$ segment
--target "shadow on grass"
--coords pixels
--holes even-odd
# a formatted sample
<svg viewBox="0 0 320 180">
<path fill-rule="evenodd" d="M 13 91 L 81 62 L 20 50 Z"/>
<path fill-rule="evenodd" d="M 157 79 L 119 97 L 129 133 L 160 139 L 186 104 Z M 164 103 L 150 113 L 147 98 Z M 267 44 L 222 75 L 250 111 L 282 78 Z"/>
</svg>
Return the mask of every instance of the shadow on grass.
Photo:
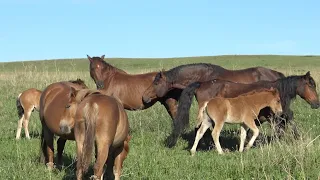
<svg viewBox="0 0 320 180">
<path fill-rule="evenodd" d="M 238 151 L 240 142 L 239 138 L 239 133 L 238 131 L 228 130 L 223 130 L 225 131 L 221 131 L 219 139 L 221 146 L 224 151 L 229 151 L 231 152 Z M 215 148 L 215 146 L 211 135 L 211 131 L 208 129 L 200 141 L 197 147 L 197 151 L 209 151 Z M 190 131 L 190 132 L 182 134 L 182 139 L 188 141 L 188 146 L 184 149 L 189 151 L 192 147 L 195 139 L 196 134 L 196 130 L 195 130 Z M 273 136 L 266 136 L 260 133 L 258 137 L 255 142 L 253 147 L 257 147 L 263 145 L 268 144 L 273 140 Z M 245 146 L 251 138 L 253 133 L 249 131 L 246 139 Z"/>
</svg>

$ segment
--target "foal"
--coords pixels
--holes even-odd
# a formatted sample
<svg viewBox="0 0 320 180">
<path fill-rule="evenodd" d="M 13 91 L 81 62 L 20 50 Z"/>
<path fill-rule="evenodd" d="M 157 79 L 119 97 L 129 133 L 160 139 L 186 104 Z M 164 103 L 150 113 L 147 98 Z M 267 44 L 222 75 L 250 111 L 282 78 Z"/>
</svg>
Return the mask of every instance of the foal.
<svg viewBox="0 0 320 180">
<path fill-rule="evenodd" d="M 30 137 L 28 129 L 29 119 L 31 115 L 35 108 L 38 112 L 39 110 L 39 105 L 41 93 L 41 91 L 37 89 L 33 88 L 29 89 L 28 89 L 19 94 L 16 101 L 16 105 L 18 113 L 18 115 L 20 119 L 18 122 L 17 130 L 16 135 L 16 139 L 20 139 L 22 126 L 22 124 L 25 130 L 25 134 L 27 139 L 30 139 Z"/>
<path fill-rule="evenodd" d="M 96 162 L 94 166 L 94 174 L 93 179 L 102 179 L 104 171 L 104 164 L 107 163 L 107 175 L 118 180 L 120 179 L 122 164 L 128 152 L 128 142 L 130 138 L 128 133 L 129 131 L 129 124 L 127 115 L 121 102 L 117 99 L 111 96 L 104 95 L 97 91 L 96 92 L 86 89 L 77 91 L 71 87 L 74 97 L 70 102 L 70 106 L 77 106 L 77 109 L 74 120 L 75 122 L 74 131 L 77 148 L 77 179 L 80 180 L 82 179 L 83 172 L 86 172 L 91 161 L 92 153 L 94 144 L 96 144 L 96 156 L 97 154 Z M 113 173 L 113 168 L 115 165 L 114 171 Z"/>
<path fill-rule="evenodd" d="M 219 140 L 219 136 L 222 129 L 224 123 L 240 123 L 241 127 L 240 146 L 239 151 L 242 152 L 244 148 L 244 142 L 246 138 L 246 132 L 249 127 L 253 131 L 253 135 L 246 148 L 249 149 L 253 144 L 255 140 L 259 134 L 259 130 L 256 125 L 254 121 L 259 113 L 260 110 L 268 106 L 269 106 L 276 115 L 282 112 L 282 110 L 279 93 L 277 89 L 271 88 L 269 89 L 265 89 L 258 91 L 252 91 L 248 93 L 239 96 L 235 98 L 229 98 L 217 97 L 210 100 L 206 105 L 206 112 L 203 112 L 202 121 L 201 125 L 197 132 L 196 137 L 192 149 L 190 150 L 192 155 L 196 154 L 196 149 L 199 141 L 202 137 L 208 128 L 212 128 L 214 121 L 214 127 L 212 133 L 212 137 L 214 141 L 216 147 L 219 154 L 223 153 Z"/>
</svg>

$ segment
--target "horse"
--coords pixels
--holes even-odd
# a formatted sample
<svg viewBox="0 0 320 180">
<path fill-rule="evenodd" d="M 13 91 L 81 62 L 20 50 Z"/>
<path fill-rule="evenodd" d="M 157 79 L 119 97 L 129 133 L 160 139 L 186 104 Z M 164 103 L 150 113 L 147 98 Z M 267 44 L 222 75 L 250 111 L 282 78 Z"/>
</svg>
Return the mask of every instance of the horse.
<svg viewBox="0 0 320 180">
<path fill-rule="evenodd" d="M 40 97 L 40 103 L 39 114 L 42 127 L 40 145 L 40 162 L 46 163 L 49 169 L 54 168 L 53 157 L 54 151 L 54 147 L 53 143 L 54 135 L 58 135 L 57 146 L 58 165 L 62 165 L 62 155 L 66 140 L 75 140 L 72 127 L 69 133 L 63 133 L 60 128 L 60 124 L 64 124 L 65 123 L 64 119 L 72 117 L 75 115 L 76 108 L 70 106 L 70 109 L 66 110 L 71 97 L 70 89 L 73 88 L 77 90 L 88 88 L 85 84 L 80 78 L 75 81 L 64 81 L 53 83 L 46 87 L 43 91 Z"/>
<path fill-rule="evenodd" d="M 319 108 L 319 101 L 318 94 L 316 90 L 316 84 L 309 71 L 304 75 L 295 75 L 282 78 L 275 81 L 261 81 L 250 84 L 235 83 L 233 82 L 217 79 L 204 82 L 196 82 L 191 84 L 181 92 L 177 115 L 171 135 L 171 146 L 174 146 L 178 138 L 181 133 L 189 123 L 189 113 L 192 102 L 193 95 L 195 95 L 198 103 L 198 112 L 196 128 L 200 127 L 203 112 L 205 109 L 205 104 L 211 99 L 215 97 L 234 98 L 241 94 L 249 92 L 253 90 L 258 90 L 264 88 L 276 88 L 279 92 L 283 111 L 279 118 L 273 116 L 272 112 L 270 112 L 268 108 L 262 110 L 258 116 L 258 120 L 275 118 L 277 120 L 276 127 L 276 133 L 280 138 L 287 124 L 293 122 L 293 112 L 290 108 L 291 101 L 298 95 L 310 105 L 313 110 Z M 299 134 L 295 125 L 293 125 L 293 131 L 295 138 L 299 137 Z M 260 126 L 260 123 L 256 124 Z"/>
<path fill-rule="evenodd" d="M 248 84 L 253 82 L 262 81 L 273 81 L 286 76 L 282 73 L 274 70 L 262 67 L 253 67 L 244 69 L 236 70 L 229 70 L 217 65 L 205 63 L 196 63 L 194 64 L 187 64 L 178 66 L 166 71 L 163 70 L 157 73 L 150 87 L 145 91 L 143 95 L 143 99 L 146 103 L 151 101 L 152 97 L 162 97 L 164 96 L 173 89 L 183 89 L 190 84 L 197 81 L 201 82 L 208 81 L 214 79 L 220 79 L 235 82 Z"/>
<path fill-rule="evenodd" d="M 90 76 L 94 81 L 98 90 L 104 90 L 104 94 L 109 95 L 115 96 L 119 98 L 123 104 L 125 109 L 134 111 L 137 110 L 141 110 L 149 108 L 157 102 L 159 102 L 164 105 L 171 118 L 175 117 L 177 109 L 177 100 L 180 95 L 181 90 L 174 90 L 169 92 L 168 95 L 160 98 L 156 97 L 152 98 L 148 103 L 143 102 L 142 97 L 144 92 L 153 82 L 157 72 L 153 72 L 141 74 L 129 74 L 122 70 L 115 67 L 108 63 L 104 59 L 104 55 L 100 57 L 90 57 L 88 54 L 87 57 L 90 63 Z"/>
<path fill-rule="evenodd" d="M 33 88 L 29 88 L 31 89 L 28 89 L 19 94 L 16 100 L 16 105 L 19 118 L 18 124 L 17 127 L 16 138 L 17 140 L 20 139 L 22 126 L 23 125 L 25 131 L 25 135 L 27 139 L 31 139 L 30 138 L 28 127 L 30 117 L 32 112 L 35 110 L 39 111 L 39 104 L 41 93 L 41 91 L 40 90 Z"/>
<path fill-rule="evenodd" d="M 86 172 L 91 161 L 92 153 L 94 144 L 96 144 L 96 156 L 97 154 L 96 162 L 94 166 L 94 175 L 90 178 L 97 179 L 102 179 L 104 165 L 107 161 L 107 175 L 119 180 L 120 178 L 122 163 L 125 158 L 120 152 L 126 152 L 125 157 L 128 150 L 124 150 L 124 144 L 126 140 L 128 141 L 129 124 L 127 115 L 121 102 L 115 97 L 103 95 L 100 91 L 94 91 L 86 89 L 78 90 L 71 88 L 71 100 L 69 101 L 68 108 L 72 111 L 71 107 L 77 108 L 75 116 L 70 116 L 64 119 L 65 123 L 60 127 L 66 134 L 70 132 L 71 127 L 74 126 L 74 131 L 77 148 L 77 179 L 81 180 L 84 172 Z M 113 174 L 113 168 L 115 164 L 115 169 Z"/>
<path fill-rule="evenodd" d="M 280 97 L 278 90 L 273 88 L 257 91 L 255 90 L 245 94 L 239 95 L 238 97 L 232 98 L 216 97 L 207 102 L 205 106 L 206 110 L 204 114 L 202 119 L 200 128 L 198 129 L 194 143 L 190 151 L 192 156 L 195 155 L 197 146 L 199 141 L 202 137 L 208 128 L 212 128 L 214 122 L 214 127 L 211 134 L 218 152 L 220 154 L 224 154 L 220 144 L 219 139 L 220 133 L 223 127 L 224 123 L 234 123 L 241 124 L 241 128 L 240 143 L 239 151 L 243 153 L 244 147 L 244 142 L 246 138 L 246 132 L 249 127 L 253 131 L 253 135 L 251 139 L 248 143 L 246 147 L 247 150 L 252 147 L 255 140 L 259 134 L 259 130 L 256 125 L 254 120 L 261 109 L 262 109 L 268 106 L 277 114 L 279 114 L 282 112 L 282 108 L 281 104 Z"/>
</svg>

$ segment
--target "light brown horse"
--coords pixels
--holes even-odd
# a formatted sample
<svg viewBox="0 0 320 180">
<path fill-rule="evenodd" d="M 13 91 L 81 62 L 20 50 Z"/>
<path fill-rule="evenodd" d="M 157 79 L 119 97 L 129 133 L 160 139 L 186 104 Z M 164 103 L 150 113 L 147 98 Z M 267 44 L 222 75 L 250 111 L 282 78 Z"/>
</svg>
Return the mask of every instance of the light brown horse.
<svg viewBox="0 0 320 180">
<path fill-rule="evenodd" d="M 194 143 L 192 148 L 190 151 L 193 156 L 196 152 L 196 149 L 199 141 L 202 137 L 208 128 L 212 128 L 214 122 L 214 127 L 212 133 L 212 137 L 214 141 L 216 147 L 219 154 L 223 153 L 219 140 L 219 136 L 225 122 L 226 123 L 240 123 L 241 125 L 240 146 L 239 151 L 242 152 L 244 148 L 244 142 L 246 138 L 246 134 L 248 127 L 253 131 L 253 135 L 251 139 L 248 143 L 246 149 L 250 148 L 259 134 L 259 130 L 256 125 L 254 120 L 256 119 L 261 109 L 266 107 L 270 107 L 272 111 L 276 114 L 280 114 L 282 112 L 282 108 L 281 104 L 280 97 L 278 90 L 274 88 L 267 89 L 258 91 L 252 91 L 234 98 L 229 98 L 217 97 L 210 100 L 206 105 L 206 112 L 203 114 L 200 128 L 198 129 Z"/>
<path fill-rule="evenodd" d="M 71 88 L 78 89 L 76 90 L 87 88 L 87 87 L 82 80 L 78 79 L 77 81 L 65 81 L 53 83 L 46 87 L 43 91 L 40 98 L 40 118 L 42 126 L 41 141 L 40 140 L 41 146 L 40 162 L 45 162 L 50 169 L 54 167 L 53 159 L 54 157 L 54 147 L 53 143 L 54 135 L 60 136 L 57 142 L 57 148 L 58 164 L 62 166 L 62 153 L 67 139 L 68 140 L 74 140 L 73 128 L 71 126 L 68 133 L 60 129 L 61 125 L 65 123 L 66 118 L 74 117 L 76 111 L 76 107 L 69 107 L 67 110 L 71 96 Z"/>
<path fill-rule="evenodd" d="M 40 111 L 39 110 L 39 104 L 41 93 L 41 91 L 37 89 L 33 88 L 29 88 L 31 89 L 28 89 L 19 94 L 16 101 L 16 105 L 18 113 L 19 118 L 16 135 L 16 139 L 20 139 L 22 126 L 23 125 L 25 132 L 26 138 L 29 139 L 30 139 L 30 137 L 28 127 L 29 122 L 31 114 L 34 110 Z"/>
<path fill-rule="evenodd" d="M 158 101 L 165 106 L 166 110 L 172 118 L 176 116 L 175 115 L 177 110 L 177 98 L 180 96 L 181 90 L 170 91 L 167 96 L 159 98 L 155 97 L 145 104 L 142 99 L 143 94 L 148 87 L 152 84 L 157 73 L 158 72 L 153 72 L 141 74 L 129 74 L 122 70 L 115 67 L 104 61 L 104 55 L 100 57 L 91 57 L 87 55 L 90 63 L 90 76 L 94 81 L 97 87 L 97 89 L 104 90 L 104 94 L 109 95 L 115 96 L 119 98 L 123 104 L 125 109 L 130 110 L 141 110 L 146 109 L 153 105 Z"/>
<path fill-rule="evenodd" d="M 77 91 L 75 89 L 71 88 L 72 99 L 69 103 L 70 110 L 72 111 L 71 107 L 77 108 L 76 114 L 74 118 L 64 119 L 65 125 L 61 127 L 62 131 L 70 132 L 71 127 L 74 122 L 74 132 L 77 145 L 77 179 L 80 180 L 82 179 L 83 172 L 86 172 L 91 161 L 94 143 L 96 146 L 96 152 L 97 158 L 94 167 L 94 174 L 93 179 L 102 179 L 104 165 L 107 161 L 107 175 L 118 180 L 120 179 L 121 167 L 128 150 L 124 150 L 124 145 L 126 140 L 128 141 L 129 122 L 128 121 L 127 115 L 120 101 L 115 97 L 103 95 L 98 91 L 94 91 L 86 89 Z M 120 155 L 122 151 L 127 152 L 123 155 Z M 113 172 L 114 163 L 116 165 Z"/>
</svg>

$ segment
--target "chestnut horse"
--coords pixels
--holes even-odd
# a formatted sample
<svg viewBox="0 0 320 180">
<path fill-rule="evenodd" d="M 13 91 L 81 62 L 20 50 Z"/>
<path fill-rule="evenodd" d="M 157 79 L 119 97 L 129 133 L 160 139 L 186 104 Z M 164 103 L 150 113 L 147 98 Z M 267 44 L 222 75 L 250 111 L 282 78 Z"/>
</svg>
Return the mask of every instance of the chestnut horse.
<svg viewBox="0 0 320 180">
<path fill-rule="evenodd" d="M 254 82 L 265 80 L 266 81 L 273 81 L 286 76 L 281 73 L 267 68 L 261 67 L 254 67 L 238 70 L 228 70 L 220 66 L 211 64 L 203 63 L 197 63 L 195 64 L 191 64 L 181 65 L 171 69 L 167 71 L 162 71 L 157 74 L 153 82 L 149 88 L 144 92 L 143 97 L 144 102 L 150 102 L 152 98 L 157 97 L 162 97 L 166 95 L 170 90 L 178 88 L 179 89 L 183 89 L 190 84 L 197 81 L 201 82 L 208 81 L 214 79 L 221 79 L 230 81 L 235 82 L 247 84 Z"/>
<path fill-rule="evenodd" d="M 66 117 L 65 120 L 64 127 L 60 128 L 66 130 L 66 134 L 70 132 L 69 130 L 74 122 L 74 131 L 77 147 L 77 179 L 81 180 L 84 172 L 86 172 L 91 161 L 94 143 L 96 146 L 96 156 L 97 154 L 96 162 L 94 166 L 94 174 L 93 179 L 102 179 L 104 165 L 107 161 L 107 175 L 118 180 L 120 179 L 121 169 L 122 163 L 124 159 L 121 155 L 122 151 L 128 152 L 124 148 L 124 144 L 126 140 L 128 141 L 129 122 L 128 121 L 127 115 L 120 101 L 113 97 L 100 94 L 102 92 L 85 89 L 77 91 L 71 87 L 71 100 L 68 106 L 77 108 L 75 116 L 68 119 Z M 113 170 L 114 164 L 116 164 L 114 171 Z M 73 110 L 69 108 L 71 112 Z"/>
<path fill-rule="evenodd" d="M 196 127 L 198 128 L 201 123 L 202 115 L 205 108 L 205 104 L 211 99 L 215 97 L 233 98 L 241 94 L 250 92 L 250 91 L 274 87 L 279 91 L 281 99 L 281 103 L 283 111 L 281 118 L 273 117 L 271 118 L 276 118 L 276 132 L 278 136 L 281 136 L 287 124 L 292 122 L 293 118 L 293 113 L 290 107 L 291 101 L 298 95 L 308 103 L 311 105 L 311 108 L 315 109 L 319 108 L 319 101 L 318 94 L 316 90 L 316 84 L 313 78 L 311 76 L 309 71 L 304 75 L 298 76 L 296 75 L 283 78 L 273 81 L 261 81 L 250 84 L 244 84 L 221 80 L 217 79 L 204 82 L 196 82 L 191 84 L 181 92 L 177 115 L 171 135 L 171 146 L 174 146 L 178 137 L 189 123 L 189 113 L 192 102 L 193 95 L 195 94 L 198 105 L 198 114 Z M 270 113 L 268 107 L 259 113 L 258 119 L 267 118 L 270 120 Z M 294 136 L 297 138 L 299 134 L 294 124 L 293 123 Z"/>
<path fill-rule="evenodd" d="M 158 101 L 165 106 L 166 110 L 172 118 L 176 116 L 175 115 L 177 110 L 177 100 L 180 95 L 181 90 L 175 90 L 168 93 L 168 95 L 160 98 L 155 97 L 147 103 L 143 103 L 142 96 L 145 91 L 153 82 L 157 72 L 153 72 L 141 74 L 128 74 L 124 71 L 115 67 L 104 61 L 104 55 L 100 57 L 91 57 L 87 55 L 87 57 L 90 62 L 90 76 L 94 81 L 97 87 L 97 89 L 104 90 L 104 94 L 109 95 L 115 96 L 119 98 L 123 104 L 125 109 L 130 110 L 140 110 L 147 109 Z"/>
<path fill-rule="evenodd" d="M 26 138 L 29 139 L 30 139 L 30 137 L 28 127 L 29 122 L 31 114 L 34 110 L 40 111 L 39 110 L 39 104 L 41 93 L 41 91 L 37 89 L 33 88 L 29 88 L 31 89 L 28 89 L 19 94 L 16 101 L 16 105 L 18 113 L 18 115 L 20 119 L 18 122 L 17 130 L 16 135 L 16 139 L 20 139 L 21 132 L 22 126 L 23 125 L 25 132 Z"/>
<path fill-rule="evenodd" d="M 193 156 L 196 152 L 196 149 L 199 141 L 202 137 L 208 128 L 212 128 L 214 123 L 214 127 L 212 133 L 212 137 L 214 141 L 216 147 L 219 154 L 224 154 L 219 141 L 219 136 L 225 122 L 226 123 L 234 123 L 241 124 L 240 146 L 239 151 L 242 152 L 244 148 L 244 142 L 246 138 L 246 132 L 249 127 L 253 131 L 253 135 L 251 139 L 247 144 L 246 149 L 250 148 L 259 134 L 259 130 L 256 125 L 254 120 L 259 113 L 261 109 L 266 107 L 270 107 L 272 111 L 278 114 L 282 112 L 282 108 L 279 94 L 277 89 L 272 88 L 259 91 L 253 91 L 239 96 L 234 98 L 215 97 L 205 104 L 206 111 L 205 111 L 201 121 L 201 125 L 197 132 L 195 140 L 192 148 L 190 151 Z"/>
<path fill-rule="evenodd" d="M 68 133 L 62 132 L 60 125 L 65 123 L 65 118 L 69 118 L 74 116 L 76 109 L 75 107 L 70 107 L 70 109 L 66 109 L 69 105 L 71 94 L 71 88 L 78 89 L 76 90 L 88 88 L 80 78 L 76 81 L 65 81 L 53 83 L 46 87 L 43 91 L 40 97 L 40 118 L 42 126 L 41 138 L 40 145 L 41 143 L 40 161 L 45 162 L 50 169 L 54 167 L 53 159 L 54 157 L 54 147 L 53 143 L 54 135 L 60 136 L 57 142 L 57 148 L 58 164 L 62 166 L 62 155 L 66 140 L 74 140 L 73 128 L 69 129 Z"/>
</svg>

